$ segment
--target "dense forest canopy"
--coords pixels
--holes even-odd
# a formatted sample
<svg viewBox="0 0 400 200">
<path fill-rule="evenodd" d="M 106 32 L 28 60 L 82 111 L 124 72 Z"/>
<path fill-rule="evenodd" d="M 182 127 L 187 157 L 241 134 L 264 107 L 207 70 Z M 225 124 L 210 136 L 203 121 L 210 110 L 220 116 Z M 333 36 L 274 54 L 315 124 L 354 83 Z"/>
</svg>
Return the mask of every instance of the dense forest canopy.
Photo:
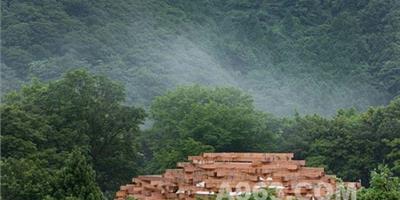
<svg viewBox="0 0 400 200">
<path fill-rule="evenodd" d="M 325 118 L 319 115 L 294 116 L 282 118 L 255 109 L 251 96 L 237 89 L 221 87 L 213 88 L 196 85 L 182 87 L 158 97 L 151 104 L 148 116 L 154 122 L 151 127 L 144 131 L 139 129 L 146 116 L 143 109 L 123 104 L 124 90 L 120 85 L 104 77 L 91 74 L 84 70 L 76 70 L 65 74 L 62 79 L 43 83 L 36 80 L 19 91 L 7 94 L 1 106 L 2 190 L 2 199 L 67 199 L 71 196 L 78 199 L 97 199 L 102 198 L 101 190 L 105 196 L 111 198 L 118 186 L 129 181 L 136 174 L 161 172 L 175 166 L 176 162 L 186 160 L 188 155 L 196 155 L 203 152 L 221 152 L 225 151 L 248 152 L 294 152 L 298 159 L 306 159 L 309 165 L 324 167 L 328 173 L 336 174 L 345 180 L 360 181 L 367 187 L 370 183 L 370 174 L 372 170 L 379 168 L 372 176 L 371 188 L 361 193 L 369 198 L 385 195 L 400 197 L 398 188 L 399 180 L 391 180 L 400 175 L 400 98 L 395 99 L 386 107 L 370 107 L 367 112 L 359 113 L 354 109 L 339 110 L 333 118 Z M 381 191 L 375 180 L 394 182 L 391 191 Z"/>
<path fill-rule="evenodd" d="M 88 0 L 1 0 L 1 162 L 1 200 L 86 200 L 111 199 L 120 184 L 126 184 L 134 175 L 159 173 L 192 155 L 204 152 L 294 152 L 297 159 L 306 159 L 309 166 L 324 167 L 327 172 L 349 181 L 360 181 L 366 188 L 359 192 L 359 200 L 400 200 L 400 0 L 224 0 L 212 1 L 156 0 L 137 1 L 133 0 L 96 1 Z"/>
<path fill-rule="evenodd" d="M 400 43 L 400 3 L 396 0 L 232 0 L 206 1 L 164 0 L 133 1 L 49 0 L 40 1 L 2 0 L 2 33 L 2 89 L 6 91 L 17 88 L 33 76 L 46 80 L 59 78 L 61 74 L 71 69 L 82 67 L 107 76 L 124 84 L 127 89 L 127 101 L 131 104 L 148 107 L 155 96 L 163 95 L 165 90 L 179 85 L 198 84 L 232 86 L 245 90 L 253 96 L 257 108 L 280 115 L 291 115 L 296 110 L 301 113 L 318 113 L 324 115 L 333 115 L 337 109 L 352 107 L 365 110 L 368 106 L 386 104 L 395 96 L 399 95 L 400 87 L 399 73 Z"/>
</svg>

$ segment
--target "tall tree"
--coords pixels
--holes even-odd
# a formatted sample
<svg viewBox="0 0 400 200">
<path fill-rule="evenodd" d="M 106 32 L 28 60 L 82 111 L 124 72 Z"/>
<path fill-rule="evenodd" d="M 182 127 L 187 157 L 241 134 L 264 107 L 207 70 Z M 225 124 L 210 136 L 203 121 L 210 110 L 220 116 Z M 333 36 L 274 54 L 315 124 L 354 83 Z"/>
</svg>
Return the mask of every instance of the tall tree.
<svg viewBox="0 0 400 200">
<path fill-rule="evenodd" d="M 98 185 L 97 186 L 96 180 L 95 173 L 90 164 L 86 161 L 86 157 L 79 150 L 75 149 L 70 154 L 66 162 L 65 167 L 62 168 L 57 178 L 54 188 L 54 197 L 52 198 L 63 200 L 71 199 L 80 200 L 99 200 L 103 199 L 103 196 Z"/>
<path fill-rule="evenodd" d="M 156 141 L 154 158 L 158 159 L 152 163 L 163 164 L 165 160 L 158 160 L 162 158 L 170 157 L 169 162 L 174 163 L 180 160 L 184 160 L 189 155 L 197 154 L 206 151 L 259 151 L 263 145 L 265 151 L 274 149 L 273 142 L 274 137 L 264 121 L 268 115 L 255 110 L 252 99 L 250 96 L 236 89 L 230 88 L 210 88 L 198 86 L 188 86 L 179 88 L 155 99 L 150 110 L 154 125 L 151 133 L 157 136 L 152 136 Z"/>
<path fill-rule="evenodd" d="M 26 153 L 17 145 L 22 145 L 38 151 L 53 150 L 58 153 L 68 152 L 77 147 L 87 150 L 87 155 L 96 172 L 98 182 L 103 190 L 113 190 L 123 182 L 127 181 L 137 170 L 137 138 L 139 134 L 139 126 L 143 121 L 145 116 L 144 109 L 123 105 L 125 94 L 122 86 L 113 82 L 105 77 L 93 75 L 84 70 L 75 70 L 66 74 L 62 79 L 45 83 L 34 81 L 31 86 L 26 86 L 20 91 L 7 96 L 3 110 L 9 113 L 2 122 L 2 130 L 5 134 L 3 138 L 13 142 L 6 145 L 5 155 L 17 156 L 16 152 L 22 154 Z"/>
</svg>

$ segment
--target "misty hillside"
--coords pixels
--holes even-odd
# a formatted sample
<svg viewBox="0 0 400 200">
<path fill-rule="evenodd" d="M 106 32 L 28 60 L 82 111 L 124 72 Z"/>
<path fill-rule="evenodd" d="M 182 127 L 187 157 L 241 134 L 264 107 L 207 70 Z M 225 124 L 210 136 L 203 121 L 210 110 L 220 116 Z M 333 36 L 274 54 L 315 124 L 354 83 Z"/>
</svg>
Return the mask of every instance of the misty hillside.
<svg viewBox="0 0 400 200">
<path fill-rule="evenodd" d="M 396 0 L 227 0 L 213 1 L 161 0 L 132 1 L 128 0 L 103 1 L 79 0 L 44 0 L 40 1 L 2 0 L 1 12 L 2 92 L 17 88 L 35 76 L 46 81 L 58 78 L 66 71 L 82 67 L 107 76 L 125 85 L 128 103 L 147 107 L 153 98 L 179 85 L 195 84 L 233 86 L 240 88 L 253 96 L 257 108 L 280 115 L 290 115 L 297 111 L 301 113 L 318 113 L 331 116 L 339 108 L 353 107 L 364 110 L 367 106 L 386 104 L 400 93 L 400 2 Z"/>
</svg>

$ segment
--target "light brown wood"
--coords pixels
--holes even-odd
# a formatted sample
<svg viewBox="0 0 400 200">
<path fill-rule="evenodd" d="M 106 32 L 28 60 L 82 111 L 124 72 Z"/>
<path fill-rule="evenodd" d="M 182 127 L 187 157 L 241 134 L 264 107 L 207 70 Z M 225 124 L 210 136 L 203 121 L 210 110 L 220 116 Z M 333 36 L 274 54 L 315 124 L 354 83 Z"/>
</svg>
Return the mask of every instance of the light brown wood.
<svg viewBox="0 0 400 200">
<path fill-rule="evenodd" d="M 177 163 L 177 169 L 169 169 L 162 175 L 149 175 L 139 176 L 133 179 L 132 183 L 120 187 L 120 191 L 116 193 L 115 200 L 125 200 L 129 195 L 139 200 L 155 200 L 178 199 L 190 200 L 195 199 L 196 195 L 204 195 L 215 194 L 221 190 L 221 187 L 226 187 L 230 191 L 243 190 L 243 187 L 237 188 L 240 185 L 247 185 L 251 188 L 263 187 L 276 188 L 281 199 L 290 199 L 297 192 L 306 198 L 314 197 L 320 199 L 328 195 L 329 189 L 336 191 L 336 177 L 331 175 L 325 175 L 324 168 L 317 168 L 305 167 L 305 160 L 293 160 L 293 153 L 205 153 L 199 156 L 191 156 L 188 158 L 189 162 L 183 162 Z M 344 183 L 349 187 L 357 189 L 362 186 L 358 183 Z"/>
</svg>

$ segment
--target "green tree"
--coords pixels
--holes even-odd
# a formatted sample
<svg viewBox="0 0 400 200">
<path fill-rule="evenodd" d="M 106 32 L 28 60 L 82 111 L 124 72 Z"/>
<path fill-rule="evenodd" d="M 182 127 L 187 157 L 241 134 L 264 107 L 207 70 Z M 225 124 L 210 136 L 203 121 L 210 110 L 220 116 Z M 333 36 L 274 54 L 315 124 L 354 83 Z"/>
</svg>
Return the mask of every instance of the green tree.
<svg viewBox="0 0 400 200">
<path fill-rule="evenodd" d="M 1 198 L 5 200 L 24 200 L 28 199 L 35 200 L 42 200 L 48 195 L 52 193 L 53 183 L 55 175 L 55 170 L 50 170 L 47 168 L 48 162 L 42 159 L 35 157 L 29 158 L 23 158 L 19 159 L 11 158 L 2 158 L 1 163 Z"/>
<path fill-rule="evenodd" d="M 400 177 L 395 177 L 387 166 L 379 166 L 377 170 L 374 170 L 371 174 L 371 180 L 370 187 L 366 189 L 363 189 L 358 193 L 357 198 L 361 200 L 400 200 Z"/>
<path fill-rule="evenodd" d="M 93 75 L 84 70 L 77 70 L 67 73 L 62 79 L 43 83 L 34 80 L 30 86 L 25 86 L 21 91 L 9 94 L 2 105 L 2 118 L 2 127 L 3 137 L 2 144 L 5 144 L 4 156 L 23 157 L 30 153 L 52 151 L 56 153 L 45 159 L 54 160 L 53 165 L 62 165 L 62 154 L 70 152 L 73 148 L 78 147 L 87 150 L 87 155 L 96 172 L 98 182 L 103 190 L 113 190 L 119 185 L 129 180 L 137 171 L 137 138 L 139 134 L 139 125 L 143 122 L 145 115 L 144 110 L 132 106 L 122 105 L 125 97 L 123 87 L 102 76 Z"/>
<path fill-rule="evenodd" d="M 397 141 L 399 137 L 400 119 L 399 110 L 400 108 L 399 99 L 394 99 L 387 107 L 371 107 L 367 112 L 359 113 L 354 109 L 339 110 L 333 118 L 327 119 L 317 115 L 300 117 L 299 115 L 292 119 L 290 118 L 281 122 L 280 125 L 283 139 L 281 151 L 295 151 L 297 158 L 306 159 L 309 165 L 325 167 L 328 173 L 336 174 L 343 179 L 356 181 L 361 180 L 364 185 L 368 185 L 369 181 L 369 174 L 371 170 L 377 167 L 379 163 L 386 163 L 393 168 L 397 175 L 396 167 L 398 164 L 398 146 Z"/>
<path fill-rule="evenodd" d="M 255 110 L 252 98 L 239 90 L 231 88 L 210 88 L 198 86 L 192 86 L 190 87 L 183 87 L 157 98 L 152 104 L 150 112 L 156 128 L 163 128 L 165 137 L 174 138 L 185 138 L 189 137 L 204 144 L 210 145 L 214 147 L 216 151 L 251 151 L 261 137 L 272 138 L 265 132 L 265 128 L 262 119 L 264 119 L 264 114 Z"/>
<path fill-rule="evenodd" d="M 93 200 L 100 200 L 104 198 L 99 187 L 96 182 L 95 173 L 90 164 L 86 160 L 85 156 L 79 150 L 75 149 L 70 154 L 64 166 L 60 171 L 57 177 L 54 188 L 54 199 L 60 199 Z"/>
<path fill-rule="evenodd" d="M 384 141 L 389 149 L 389 154 L 386 155 L 386 161 L 391 169 L 394 175 L 399 176 L 400 176 L 400 138 L 396 138 L 391 141 L 387 140 Z"/>
<path fill-rule="evenodd" d="M 236 89 L 230 88 L 210 88 L 198 86 L 188 86 L 179 88 L 155 99 L 150 110 L 152 118 L 154 122 L 153 128 L 150 133 L 152 138 L 156 140 L 154 148 L 154 160 L 151 162 L 163 166 L 158 169 L 161 170 L 166 167 L 172 167 L 174 163 L 180 160 L 185 160 L 188 155 L 195 155 L 205 151 L 257 151 L 263 146 L 264 150 L 272 150 L 274 137 L 264 120 L 268 116 L 255 110 L 251 97 Z"/>
<path fill-rule="evenodd" d="M 13 105 L 3 105 L 0 107 L 1 113 L 1 143 L 2 157 L 5 158 L 11 157 L 16 158 L 23 158 L 27 156 L 40 150 L 44 150 L 46 146 L 47 138 L 51 132 L 51 128 L 48 124 L 48 122 L 39 115 L 27 112 L 23 110 L 17 106 Z"/>
</svg>

